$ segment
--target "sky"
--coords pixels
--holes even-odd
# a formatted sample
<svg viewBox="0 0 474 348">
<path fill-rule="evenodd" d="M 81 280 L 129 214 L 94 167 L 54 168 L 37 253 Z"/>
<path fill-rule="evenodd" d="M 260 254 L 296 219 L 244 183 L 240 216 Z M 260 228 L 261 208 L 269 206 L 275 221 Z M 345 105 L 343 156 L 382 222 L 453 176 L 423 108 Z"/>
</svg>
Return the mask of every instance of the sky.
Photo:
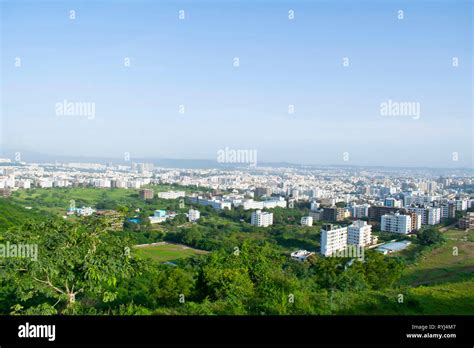
<svg viewBox="0 0 474 348">
<path fill-rule="evenodd" d="M 287 162 L 305 164 L 336 164 L 393 166 L 472 167 L 474 155 L 472 46 L 473 38 L 473 2 L 444 0 L 374 1 L 288 1 L 242 0 L 220 1 L 207 0 L 179 1 L 61 1 L 1 0 L 1 145 L 6 148 L 60 155 L 122 158 L 126 152 L 133 158 L 215 159 L 221 149 L 257 150 L 259 162 Z M 91 103 L 90 113 L 74 109 L 69 115 L 57 107 L 68 103 Z M 391 101 L 389 114 L 381 112 L 381 104 Z M 414 107 L 397 113 L 396 107 L 402 103 Z M 294 10 L 294 19 L 289 18 L 290 10 Z M 185 18 L 178 18 L 183 9 Z"/>
</svg>

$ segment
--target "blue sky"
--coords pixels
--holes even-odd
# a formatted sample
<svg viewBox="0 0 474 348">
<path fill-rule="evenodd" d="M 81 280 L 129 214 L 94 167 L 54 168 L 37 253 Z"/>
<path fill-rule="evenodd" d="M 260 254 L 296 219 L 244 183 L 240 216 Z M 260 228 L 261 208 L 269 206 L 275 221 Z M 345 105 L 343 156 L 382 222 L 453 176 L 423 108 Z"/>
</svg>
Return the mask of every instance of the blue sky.
<svg viewBox="0 0 474 348">
<path fill-rule="evenodd" d="M 472 2 L 468 1 L 192 1 L 24 1 L 2 0 L 1 4 L 2 72 L 2 143 L 10 148 L 62 155 L 123 157 L 125 151 L 136 157 L 215 159 L 219 148 L 257 149 L 259 161 L 284 161 L 309 164 L 346 164 L 400 166 L 473 167 L 472 61 Z M 95 103 L 95 118 L 67 117 L 55 115 L 55 104 L 64 100 Z M 380 103 L 388 100 L 420 103 L 420 119 L 409 116 L 380 116 Z M 178 10 L 185 10 L 186 20 L 178 20 Z M 459 57 L 459 67 L 452 67 L 452 57 Z M 295 20 L 288 20 L 289 9 L 295 10 Z M 69 20 L 69 10 L 76 11 L 76 20 Z M 130 57 L 131 67 L 124 67 L 124 57 Z M 234 56 L 241 60 L 238 69 L 233 66 Z M 398 10 L 404 10 L 404 20 L 397 19 Z M 14 66 L 16 56 L 22 59 L 20 68 Z M 343 57 L 349 57 L 349 67 L 342 66 Z M 288 114 L 289 104 L 295 105 L 295 114 Z M 349 152 L 349 162 L 343 162 L 343 152 Z M 185 114 L 178 113 L 180 103 L 185 106 Z M 458 161 L 452 161 L 452 152 L 458 153 Z"/>
</svg>

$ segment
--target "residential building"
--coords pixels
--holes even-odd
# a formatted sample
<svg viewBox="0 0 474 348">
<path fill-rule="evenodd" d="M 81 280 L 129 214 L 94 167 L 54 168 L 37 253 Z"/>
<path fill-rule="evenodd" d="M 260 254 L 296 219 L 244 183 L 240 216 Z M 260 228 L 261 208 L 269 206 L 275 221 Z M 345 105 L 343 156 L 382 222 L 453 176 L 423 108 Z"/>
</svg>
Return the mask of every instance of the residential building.
<svg viewBox="0 0 474 348">
<path fill-rule="evenodd" d="M 322 220 L 331 222 L 342 221 L 344 220 L 346 211 L 345 208 L 333 207 L 329 207 L 331 208 L 323 208 Z"/>
<path fill-rule="evenodd" d="M 408 215 L 402 215 L 398 213 L 393 214 L 386 214 L 381 217 L 381 231 L 386 232 L 405 234 L 410 233 L 411 229 L 411 217 Z"/>
<path fill-rule="evenodd" d="M 371 221 L 380 222 L 383 215 L 390 214 L 398 212 L 400 208 L 393 207 L 375 206 L 370 206 L 368 210 L 368 215 L 369 221 Z"/>
<path fill-rule="evenodd" d="M 312 226 L 313 224 L 313 218 L 310 216 L 305 216 L 301 218 L 301 225 L 306 226 Z"/>
<path fill-rule="evenodd" d="M 344 250 L 347 246 L 348 229 L 345 227 L 335 226 L 331 224 L 325 224 L 321 230 L 321 254 L 325 256 L 329 256 L 341 250 Z"/>
<path fill-rule="evenodd" d="M 416 214 L 418 213 L 411 211 L 407 211 L 409 212 L 404 213 L 404 215 L 409 215 L 411 218 L 411 231 L 418 231 L 421 227 L 421 223 L 422 219 L 420 214 Z"/>
<path fill-rule="evenodd" d="M 369 204 L 363 204 L 361 205 L 354 205 L 349 208 L 350 213 L 353 218 L 358 218 L 358 219 L 366 217 L 368 217 Z"/>
<path fill-rule="evenodd" d="M 314 252 L 310 252 L 306 250 L 299 250 L 291 253 L 291 258 L 298 261 L 305 261 L 309 256 L 314 255 Z"/>
<path fill-rule="evenodd" d="M 269 226 L 273 224 L 273 213 L 265 212 L 260 211 L 262 210 L 257 210 L 252 213 L 251 218 L 251 224 L 255 226 L 261 227 L 265 227 Z"/>
<path fill-rule="evenodd" d="M 190 222 L 194 222 L 198 220 L 199 220 L 200 216 L 200 212 L 199 211 L 194 209 L 190 209 L 188 213 L 188 218 Z"/>
<path fill-rule="evenodd" d="M 348 235 L 347 239 L 347 243 L 350 244 L 362 246 L 366 246 L 371 244 L 371 240 L 372 232 L 371 234 L 372 226 L 368 225 L 366 221 L 358 220 L 353 222 L 350 226 L 347 227 Z"/>
<path fill-rule="evenodd" d="M 437 207 L 407 207 L 406 210 L 409 211 L 414 212 L 417 214 L 421 215 L 421 224 L 424 225 L 435 225 L 440 223 L 441 217 L 441 208 Z"/>
<path fill-rule="evenodd" d="M 384 206 L 389 207 L 401 207 L 401 202 L 391 197 L 389 197 L 384 200 Z"/>
<path fill-rule="evenodd" d="M 146 200 L 153 199 L 154 195 L 154 191 L 151 189 L 143 189 L 139 191 L 139 194 L 140 198 Z"/>
<path fill-rule="evenodd" d="M 474 212 L 468 212 L 466 216 L 462 217 L 459 221 L 459 228 L 464 229 L 474 229 Z"/>
<path fill-rule="evenodd" d="M 188 198 L 191 203 L 207 206 L 211 206 L 213 208 L 218 210 L 221 209 L 231 209 L 232 203 L 230 202 L 223 201 L 219 199 L 215 198 L 207 199 L 204 198 L 199 196 L 194 196 L 196 197 L 190 197 Z"/>
<path fill-rule="evenodd" d="M 169 191 L 165 192 L 160 192 L 156 195 L 158 195 L 158 198 L 165 199 L 176 199 L 181 197 L 185 197 L 185 191 Z"/>
</svg>

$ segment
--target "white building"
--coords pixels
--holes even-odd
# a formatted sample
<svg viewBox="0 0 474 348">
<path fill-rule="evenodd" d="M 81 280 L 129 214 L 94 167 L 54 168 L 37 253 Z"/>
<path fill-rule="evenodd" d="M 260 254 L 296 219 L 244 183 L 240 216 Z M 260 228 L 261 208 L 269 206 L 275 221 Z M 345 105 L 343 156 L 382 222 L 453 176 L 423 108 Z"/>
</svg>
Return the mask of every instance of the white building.
<svg viewBox="0 0 474 348">
<path fill-rule="evenodd" d="M 210 206 L 215 209 L 231 209 L 232 203 L 230 202 L 223 201 L 215 198 L 209 199 L 205 199 L 201 197 L 197 196 L 195 197 L 189 197 L 188 199 L 193 203 L 202 205 L 206 206 Z"/>
<path fill-rule="evenodd" d="M 181 197 L 185 197 L 185 192 L 183 191 L 168 191 L 166 192 L 160 192 L 156 195 L 158 195 L 158 198 L 165 199 L 176 199 Z"/>
<path fill-rule="evenodd" d="M 93 214 L 96 210 L 90 207 L 83 207 L 81 208 L 77 208 L 76 210 L 76 214 L 80 216 L 89 216 Z"/>
<path fill-rule="evenodd" d="M 255 201 L 252 199 L 246 199 L 241 202 L 233 201 L 234 205 L 237 206 L 242 206 L 244 210 L 255 209 L 263 209 L 265 208 L 270 209 L 278 207 L 285 208 L 287 207 L 287 203 L 284 198 L 280 197 L 279 198 L 262 201 Z"/>
<path fill-rule="evenodd" d="M 325 256 L 329 256 L 341 250 L 343 250 L 347 247 L 347 243 L 348 231 L 347 227 L 342 227 L 330 225 L 326 225 L 321 231 L 321 253 Z"/>
<path fill-rule="evenodd" d="M 161 223 L 167 220 L 167 217 L 165 216 L 150 216 L 149 219 L 151 224 L 154 224 Z"/>
<path fill-rule="evenodd" d="M 305 261 L 309 256 L 314 255 L 314 252 L 310 252 L 306 250 L 299 250 L 291 253 L 291 258 L 298 261 Z"/>
<path fill-rule="evenodd" d="M 200 216 L 200 212 L 199 211 L 194 209 L 190 209 L 188 213 L 188 218 L 190 222 L 194 222 L 198 220 L 199 220 Z"/>
<path fill-rule="evenodd" d="M 301 218 L 301 225 L 304 226 L 312 226 L 313 224 L 313 218 L 310 216 L 305 216 Z"/>
<path fill-rule="evenodd" d="M 251 214 L 251 224 L 260 227 L 265 227 L 269 226 L 273 224 L 273 213 L 265 212 L 260 211 L 262 210 L 257 210 Z"/>
<path fill-rule="evenodd" d="M 352 217 L 357 218 L 359 218 L 368 217 L 368 213 L 369 205 L 367 204 L 363 204 L 361 205 L 353 205 L 353 206 L 349 208 L 350 214 L 351 212 Z"/>
<path fill-rule="evenodd" d="M 468 208 L 468 200 L 455 200 L 454 202 L 456 212 L 457 211 L 466 211 Z"/>
<path fill-rule="evenodd" d="M 421 224 L 424 225 L 435 225 L 440 223 L 441 217 L 441 211 L 442 209 L 438 207 L 407 207 L 409 208 L 405 208 L 409 211 L 414 212 L 419 215 L 421 215 Z"/>
<path fill-rule="evenodd" d="M 401 201 L 399 201 L 392 197 L 389 197 L 384 200 L 384 206 L 391 207 L 401 207 Z"/>
<path fill-rule="evenodd" d="M 381 231 L 386 232 L 405 234 L 408 234 L 411 230 L 411 217 L 408 215 L 401 215 L 397 213 L 395 214 L 386 214 L 381 217 Z"/>
<path fill-rule="evenodd" d="M 320 206 L 320 203 L 316 202 L 311 202 L 310 210 L 313 211 L 318 211 Z"/>
<path fill-rule="evenodd" d="M 352 225 L 348 226 L 348 237 L 347 241 L 349 245 L 350 244 L 364 246 L 370 245 L 372 242 L 371 238 L 372 234 L 371 232 L 372 226 L 361 220 L 357 220 L 352 223 Z"/>
</svg>

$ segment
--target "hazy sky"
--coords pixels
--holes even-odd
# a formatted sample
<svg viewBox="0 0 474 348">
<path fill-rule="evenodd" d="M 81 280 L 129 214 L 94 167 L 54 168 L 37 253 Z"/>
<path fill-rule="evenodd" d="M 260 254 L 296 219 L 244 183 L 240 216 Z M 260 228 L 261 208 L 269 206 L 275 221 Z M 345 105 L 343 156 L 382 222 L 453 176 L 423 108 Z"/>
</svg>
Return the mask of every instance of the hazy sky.
<svg viewBox="0 0 474 348">
<path fill-rule="evenodd" d="M 257 149 L 259 161 L 282 161 L 311 164 L 352 164 L 361 165 L 465 167 L 473 164 L 472 77 L 473 6 L 471 1 L 209 1 L 34 1 L 2 0 L 1 5 L 2 142 L 10 148 L 62 155 L 123 157 L 125 151 L 136 157 L 215 159 L 218 149 Z M 419 115 L 381 115 L 381 102 L 419 102 Z M 65 101 L 95 103 L 95 115 L 58 115 L 56 104 Z M 185 11 L 185 20 L 178 19 L 180 9 Z M 240 66 L 234 67 L 234 57 L 239 57 Z M 288 105 L 294 105 L 294 115 L 288 112 Z M 294 20 L 289 20 L 289 10 L 294 10 Z M 130 67 L 124 66 L 125 58 L 130 58 Z M 349 66 L 343 66 L 345 56 L 349 59 Z M 179 106 L 184 104 L 184 115 L 179 112 Z M 75 19 L 70 19 L 71 10 L 75 10 Z M 459 66 L 452 66 L 455 56 Z"/>
</svg>

